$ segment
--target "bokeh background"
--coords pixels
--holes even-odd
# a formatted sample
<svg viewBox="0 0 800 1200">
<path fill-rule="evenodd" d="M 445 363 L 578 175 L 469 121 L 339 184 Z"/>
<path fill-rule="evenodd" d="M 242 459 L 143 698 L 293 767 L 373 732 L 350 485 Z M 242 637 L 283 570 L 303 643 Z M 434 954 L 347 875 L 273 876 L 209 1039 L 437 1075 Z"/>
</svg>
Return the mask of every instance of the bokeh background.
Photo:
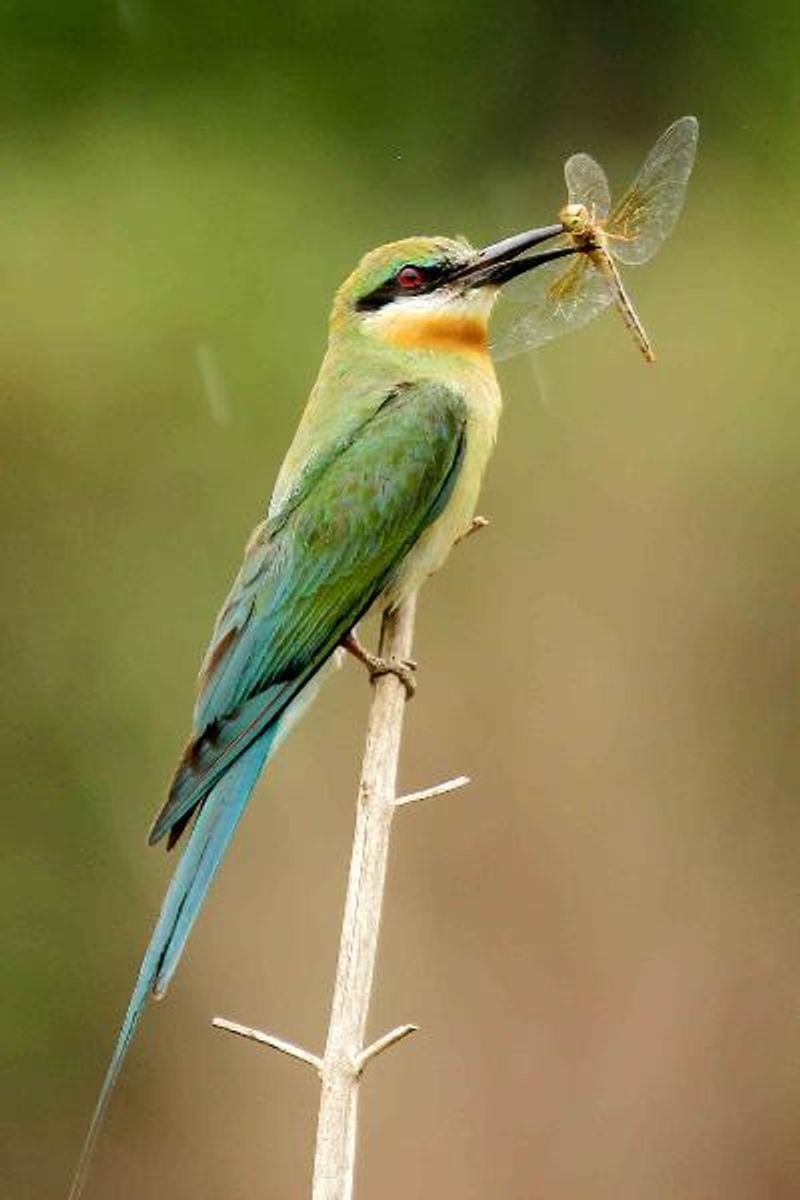
<svg viewBox="0 0 800 1200">
<path fill-rule="evenodd" d="M 685 111 L 701 118 L 701 149 L 685 215 L 661 257 L 628 280 L 661 359 L 648 369 L 613 316 L 502 369 L 507 412 L 482 507 L 493 527 L 461 549 L 423 595 L 418 626 L 421 692 L 409 711 L 401 780 L 411 789 L 466 771 L 472 788 L 402 814 L 397 823 L 371 1031 L 414 1019 L 423 1031 L 374 1067 L 364 1086 L 359 1180 L 361 1197 L 502 1197 L 512 1200 L 782 1200 L 800 1194 L 797 884 L 798 430 L 797 243 L 800 9 L 794 3 L 413 3 L 397 4 L 10 0 L 0 9 L 0 334 L 2 453 L 3 838 L 0 842 L 0 1196 L 6 1200 L 63 1196 L 171 862 L 143 841 L 187 729 L 197 662 L 249 529 L 259 518 L 321 355 L 331 291 L 367 247 L 410 232 L 465 233 L 478 243 L 550 218 L 562 199 L 561 160 L 577 148 L 595 152 L 621 186 L 659 132 Z M 86 1198 L 293 1198 L 307 1195 L 318 1091 L 310 1071 L 210 1030 L 219 1012 L 318 1048 L 323 1044 L 369 688 L 352 666 L 335 678 L 261 785 L 166 1003 L 148 1012 L 114 1101 Z"/>
</svg>

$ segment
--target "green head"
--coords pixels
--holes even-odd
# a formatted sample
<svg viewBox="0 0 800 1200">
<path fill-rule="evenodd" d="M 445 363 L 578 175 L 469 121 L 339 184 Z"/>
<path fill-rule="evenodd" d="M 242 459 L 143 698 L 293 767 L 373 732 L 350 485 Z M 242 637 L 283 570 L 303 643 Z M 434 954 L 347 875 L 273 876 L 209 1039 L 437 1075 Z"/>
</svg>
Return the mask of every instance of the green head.
<svg viewBox="0 0 800 1200">
<path fill-rule="evenodd" d="M 384 245 L 368 252 L 336 293 L 331 320 L 331 334 L 360 333 L 388 344 L 417 350 L 468 353 L 486 353 L 488 319 L 501 284 L 555 257 L 574 252 L 574 246 L 540 254 L 525 254 L 533 247 L 564 232 L 564 226 L 559 224 L 517 235 L 477 251 L 463 238 L 417 236 Z"/>
</svg>

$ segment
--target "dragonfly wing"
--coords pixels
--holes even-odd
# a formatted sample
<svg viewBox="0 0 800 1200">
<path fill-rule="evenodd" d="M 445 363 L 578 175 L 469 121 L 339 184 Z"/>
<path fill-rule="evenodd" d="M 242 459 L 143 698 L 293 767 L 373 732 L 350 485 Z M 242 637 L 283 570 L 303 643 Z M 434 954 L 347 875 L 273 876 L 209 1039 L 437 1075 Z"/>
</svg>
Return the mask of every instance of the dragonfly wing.
<svg viewBox="0 0 800 1200">
<path fill-rule="evenodd" d="M 609 248 L 614 257 L 625 264 L 640 265 L 653 257 L 672 230 L 682 209 L 687 185 L 694 164 L 698 138 L 698 122 L 694 116 L 685 116 L 676 121 L 662 134 L 649 153 L 634 182 L 616 206 L 607 224 L 607 231 L 610 236 Z"/>
<path fill-rule="evenodd" d="M 565 163 L 564 172 L 570 204 L 580 203 L 586 206 L 595 220 L 604 220 L 610 211 L 611 201 L 608 180 L 602 167 L 587 153 L 578 153 L 571 156 Z"/>
<path fill-rule="evenodd" d="M 504 359 L 539 346 L 588 323 L 612 302 L 612 296 L 605 280 L 584 254 L 576 254 L 565 268 L 561 260 L 535 268 L 531 278 L 535 291 L 529 285 L 526 294 L 526 311 L 518 317 L 501 333 L 491 349 L 495 359 Z M 510 283 L 505 289 L 510 291 L 514 285 Z"/>
</svg>

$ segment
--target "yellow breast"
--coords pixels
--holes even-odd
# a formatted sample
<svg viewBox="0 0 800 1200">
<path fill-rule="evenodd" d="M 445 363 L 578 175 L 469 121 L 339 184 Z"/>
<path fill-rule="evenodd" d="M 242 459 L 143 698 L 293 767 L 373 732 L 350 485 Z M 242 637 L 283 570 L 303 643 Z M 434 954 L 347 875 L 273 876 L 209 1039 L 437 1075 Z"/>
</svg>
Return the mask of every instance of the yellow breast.
<svg viewBox="0 0 800 1200">
<path fill-rule="evenodd" d="M 420 587 L 426 578 L 442 566 L 456 541 L 465 533 L 473 518 L 484 474 L 495 443 L 501 408 L 501 395 L 490 357 L 486 354 L 484 363 L 466 367 L 461 380 L 468 411 L 465 452 L 460 471 L 445 509 L 423 535 L 407 557 L 398 575 L 383 599 L 384 603 L 395 605 Z"/>
</svg>

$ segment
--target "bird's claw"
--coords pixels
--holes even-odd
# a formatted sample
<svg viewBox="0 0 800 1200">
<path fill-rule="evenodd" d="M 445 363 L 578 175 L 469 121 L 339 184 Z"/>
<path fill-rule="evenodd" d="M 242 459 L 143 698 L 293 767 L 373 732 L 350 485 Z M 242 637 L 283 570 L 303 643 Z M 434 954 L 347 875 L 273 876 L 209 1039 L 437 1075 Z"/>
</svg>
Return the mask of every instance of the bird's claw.
<svg viewBox="0 0 800 1200">
<path fill-rule="evenodd" d="M 373 654 L 364 647 L 358 639 L 353 630 L 342 641 L 343 648 L 364 664 L 369 672 L 371 682 L 386 674 L 394 674 L 403 684 L 406 691 L 407 699 L 412 699 L 416 691 L 417 685 L 415 674 L 417 667 L 417 662 L 412 659 L 398 660 L 393 658 L 385 659 Z"/>
<path fill-rule="evenodd" d="M 412 699 L 416 693 L 417 685 L 416 675 L 417 663 L 414 659 L 399 660 L 394 658 L 384 659 L 377 656 L 369 656 L 373 659 L 368 665 L 371 682 L 387 674 L 394 674 L 404 686 L 408 700 Z"/>
</svg>

